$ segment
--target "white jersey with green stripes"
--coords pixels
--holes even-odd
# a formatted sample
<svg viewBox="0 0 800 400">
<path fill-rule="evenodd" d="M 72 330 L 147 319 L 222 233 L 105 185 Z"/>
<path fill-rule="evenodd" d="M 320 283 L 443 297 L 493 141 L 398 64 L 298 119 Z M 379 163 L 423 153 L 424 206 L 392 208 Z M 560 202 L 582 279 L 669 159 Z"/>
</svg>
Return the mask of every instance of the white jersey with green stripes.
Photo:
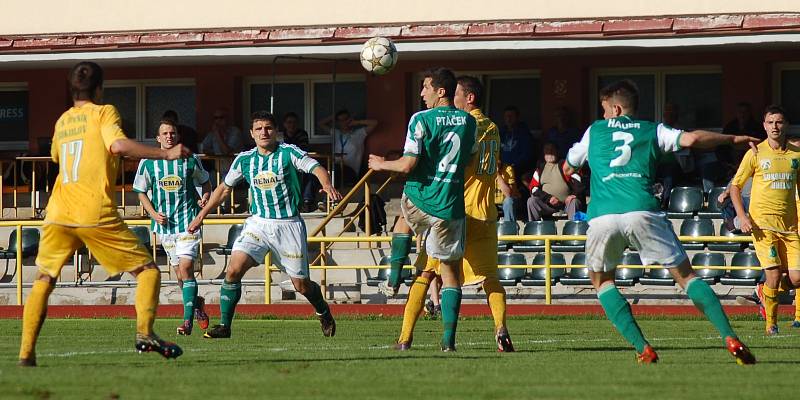
<svg viewBox="0 0 800 400">
<path fill-rule="evenodd" d="M 580 142 L 576 143 L 568 152 L 567 161 L 572 168 L 578 168 L 588 161 L 591 172 L 590 188 L 591 192 L 591 200 L 588 206 L 588 217 L 593 218 L 609 214 L 620 214 L 637 211 L 656 211 L 660 210 L 659 201 L 654 197 L 653 188 L 657 164 L 662 155 L 666 153 L 679 151 L 681 130 L 671 128 L 661 123 L 639 120 L 635 120 L 628 116 L 596 121 L 587 129 Z"/>
<path fill-rule="evenodd" d="M 234 160 L 224 180 L 225 185 L 232 187 L 243 180 L 247 181 L 250 186 L 250 213 L 263 218 L 276 219 L 290 218 L 299 215 L 298 208 L 301 199 L 301 180 L 300 171 L 309 173 L 319 166 L 318 162 L 309 156 L 295 145 L 280 143 L 275 150 L 266 155 L 259 153 L 258 148 L 240 153 Z"/>
<path fill-rule="evenodd" d="M 151 230 L 158 234 L 174 234 L 187 232 L 188 225 L 197 215 L 199 211 L 199 196 L 197 188 L 209 181 L 209 174 L 203 169 L 201 161 L 196 155 L 185 159 L 175 160 L 160 160 L 142 159 L 139 164 L 133 185 L 133 191 L 141 193 L 147 193 L 156 211 L 165 215 L 168 219 L 164 225 L 151 222 Z"/>
</svg>

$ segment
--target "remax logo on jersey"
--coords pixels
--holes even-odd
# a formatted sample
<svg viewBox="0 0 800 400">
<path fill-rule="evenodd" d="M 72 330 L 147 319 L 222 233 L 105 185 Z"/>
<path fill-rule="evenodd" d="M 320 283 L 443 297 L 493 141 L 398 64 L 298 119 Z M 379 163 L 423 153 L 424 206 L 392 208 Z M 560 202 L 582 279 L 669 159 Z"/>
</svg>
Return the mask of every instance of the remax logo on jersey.
<svg viewBox="0 0 800 400">
<path fill-rule="evenodd" d="M 175 192 L 179 190 L 182 186 L 182 180 L 179 176 L 175 175 L 168 175 L 158 180 L 158 187 L 167 192 Z"/>
<path fill-rule="evenodd" d="M 263 171 L 256 175 L 253 179 L 252 184 L 258 188 L 264 190 L 268 190 L 272 189 L 277 185 L 278 181 L 278 176 L 274 173 L 270 171 Z"/>
</svg>

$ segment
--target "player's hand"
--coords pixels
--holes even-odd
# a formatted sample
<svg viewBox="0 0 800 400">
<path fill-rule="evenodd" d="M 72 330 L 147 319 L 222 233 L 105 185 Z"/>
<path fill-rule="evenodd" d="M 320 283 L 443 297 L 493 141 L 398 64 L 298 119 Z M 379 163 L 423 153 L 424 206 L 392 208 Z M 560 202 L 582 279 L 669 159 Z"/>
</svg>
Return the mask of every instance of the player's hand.
<svg viewBox="0 0 800 400">
<path fill-rule="evenodd" d="M 190 223 L 187 228 L 188 232 L 193 234 L 199 231 L 200 228 L 202 224 L 203 219 L 199 216 L 196 216 Z"/>
<path fill-rule="evenodd" d="M 383 164 L 385 161 L 385 157 L 378 156 L 376 155 L 370 154 L 368 158 L 368 167 L 373 170 L 378 171 L 382 171 L 383 169 Z"/>
<path fill-rule="evenodd" d="M 338 201 L 342 199 L 342 195 L 331 185 L 326 185 L 328 186 L 323 186 L 320 190 L 320 192 L 323 192 L 327 194 L 329 200 L 332 201 Z"/>
<path fill-rule="evenodd" d="M 761 139 L 749 136 L 742 135 L 738 136 L 733 136 L 733 146 L 739 148 L 750 147 L 753 151 L 757 153 L 756 145 L 762 141 Z"/>
<path fill-rule="evenodd" d="M 157 224 L 161 225 L 165 225 L 167 221 L 167 217 L 162 213 L 158 212 L 160 213 L 152 214 L 151 213 L 151 217 Z"/>
<path fill-rule="evenodd" d="M 740 224 L 740 229 L 742 233 L 751 233 L 753 228 L 752 223 L 752 221 L 749 216 L 745 215 L 741 216 L 738 216 Z"/>
<path fill-rule="evenodd" d="M 198 200 L 198 204 L 200 208 L 203 208 L 208 202 L 208 196 L 203 196 Z"/>
<path fill-rule="evenodd" d="M 167 150 L 166 151 L 166 155 L 165 160 L 173 160 L 190 157 L 192 153 L 190 149 L 182 144 L 178 144 L 173 147 Z"/>
</svg>

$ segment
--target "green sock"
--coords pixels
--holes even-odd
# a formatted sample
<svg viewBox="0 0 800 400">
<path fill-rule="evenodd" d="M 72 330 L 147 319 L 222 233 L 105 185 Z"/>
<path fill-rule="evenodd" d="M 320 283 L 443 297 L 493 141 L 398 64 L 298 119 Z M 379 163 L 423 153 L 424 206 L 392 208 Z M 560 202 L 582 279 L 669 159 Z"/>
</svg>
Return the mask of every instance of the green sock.
<svg viewBox="0 0 800 400">
<path fill-rule="evenodd" d="M 392 236 L 391 245 L 390 267 L 389 286 L 396 288 L 400 286 L 403 264 L 410 252 L 411 248 L 411 234 L 394 233 Z"/>
<path fill-rule="evenodd" d="M 314 308 L 316 313 L 319 315 L 323 315 L 329 311 L 329 307 L 322 294 L 320 286 L 316 282 L 310 281 L 309 285 L 310 289 L 306 296 L 305 296 L 309 302 Z"/>
<path fill-rule="evenodd" d="M 443 326 L 442 347 L 455 347 L 455 341 L 458 318 L 460 310 L 462 292 L 460 288 L 452 287 L 447 287 L 442 289 L 440 298 L 441 306 L 441 311 Z"/>
<path fill-rule="evenodd" d="M 182 296 L 184 312 L 183 317 L 184 320 L 192 321 L 194 312 L 195 303 L 195 299 L 198 293 L 197 283 L 195 279 L 185 280 L 184 279 L 182 289 Z"/>
<path fill-rule="evenodd" d="M 727 336 L 737 337 L 731 326 L 727 317 L 716 295 L 706 282 L 699 278 L 695 277 L 689 281 L 686 287 L 686 293 L 698 309 L 703 313 L 719 332 L 724 341 Z"/>
<path fill-rule="evenodd" d="M 598 292 L 598 298 L 607 316 L 614 326 L 627 341 L 633 345 L 638 353 L 644 352 L 644 347 L 648 344 L 643 335 L 640 328 L 633 317 L 629 303 L 626 301 L 614 284 L 609 284 L 602 287 Z"/>
<path fill-rule="evenodd" d="M 220 291 L 220 307 L 221 319 L 220 324 L 230 327 L 234 316 L 236 306 L 241 297 L 241 282 L 232 282 L 224 281 Z"/>
</svg>

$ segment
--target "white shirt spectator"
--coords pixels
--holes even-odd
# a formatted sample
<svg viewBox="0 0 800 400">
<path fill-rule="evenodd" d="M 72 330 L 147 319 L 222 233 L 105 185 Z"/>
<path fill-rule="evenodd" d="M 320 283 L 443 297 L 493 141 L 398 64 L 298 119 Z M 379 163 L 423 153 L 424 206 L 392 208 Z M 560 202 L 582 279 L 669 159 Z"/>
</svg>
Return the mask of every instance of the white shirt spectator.
<svg viewBox="0 0 800 400">
<path fill-rule="evenodd" d="M 334 149 L 334 153 L 343 153 L 343 164 L 359 174 L 363 159 L 364 145 L 367 134 L 365 127 L 359 127 L 352 130 L 347 134 L 335 128 Z"/>
</svg>

